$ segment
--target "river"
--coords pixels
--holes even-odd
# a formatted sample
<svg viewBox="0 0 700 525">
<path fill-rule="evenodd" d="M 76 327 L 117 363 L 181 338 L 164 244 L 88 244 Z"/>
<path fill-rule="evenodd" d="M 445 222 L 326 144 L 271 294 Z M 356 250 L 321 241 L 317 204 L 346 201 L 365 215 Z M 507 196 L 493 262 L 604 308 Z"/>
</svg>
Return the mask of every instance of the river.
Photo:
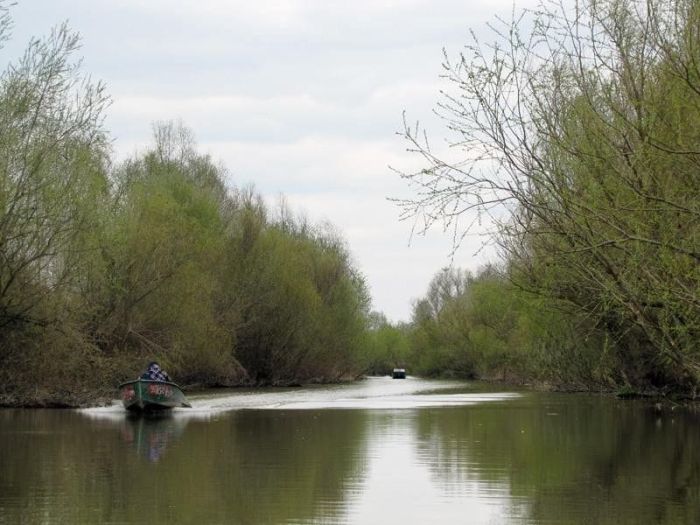
<svg viewBox="0 0 700 525">
<path fill-rule="evenodd" d="M 130 418 L 119 405 L 83 410 L 0 410 L 0 524 L 190 523 L 195 524 L 457 524 L 583 524 L 700 524 L 700 416 L 688 409 L 658 409 L 645 403 L 618 400 L 608 396 L 544 393 L 513 390 L 469 382 L 409 379 L 370 378 L 353 384 L 287 389 L 218 391 L 191 396 L 193 409 L 176 409 L 169 417 Z"/>
</svg>

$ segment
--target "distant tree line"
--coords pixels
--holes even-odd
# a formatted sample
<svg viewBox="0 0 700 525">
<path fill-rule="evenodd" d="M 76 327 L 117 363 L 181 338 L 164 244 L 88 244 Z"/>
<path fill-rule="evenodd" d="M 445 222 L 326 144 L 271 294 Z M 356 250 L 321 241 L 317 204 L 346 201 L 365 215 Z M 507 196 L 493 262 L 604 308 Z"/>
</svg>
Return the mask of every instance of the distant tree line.
<svg viewBox="0 0 700 525">
<path fill-rule="evenodd" d="M 198 151 L 188 129 L 172 123 L 156 123 L 152 148 L 121 163 L 114 163 L 102 118 L 109 101 L 104 86 L 81 74 L 75 55 L 80 39 L 64 25 L 54 30 L 48 38 L 32 40 L 22 58 L 7 65 L 0 79 L 0 402 L 75 402 L 101 388 L 112 389 L 119 381 L 133 378 L 149 360 L 156 359 L 183 384 L 285 384 L 355 377 L 363 371 L 369 304 L 368 290 L 341 237 L 330 226 L 318 226 L 294 215 L 283 205 L 272 211 L 253 189 L 230 187 L 225 169 Z M 12 25 L 6 9 L 0 5 L 0 43 L 7 39 Z"/>
<path fill-rule="evenodd" d="M 455 268 L 444 268 L 434 276 L 425 295 L 414 303 L 411 322 L 397 325 L 386 322 L 370 330 L 372 344 L 371 361 L 377 373 L 384 373 L 397 363 L 408 368 L 412 374 L 430 377 L 477 378 L 517 383 L 536 383 L 560 389 L 615 389 L 625 384 L 619 372 L 621 365 L 614 350 L 614 344 L 609 335 L 597 329 L 588 317 L 566 302 L 534 294 L 515 286 L 508 278 L 502 268 L 487 266 L 475 274 Z"/>
<path fill-rule="evenodd" d="M 455 88 L 444 96 L 438 111 L 456 137 L 448 154 L 432 149 L 420 127 L 405 126 L 404 136 L 424 161 L 422 170 L 402 175 L 419 189 L 416 198 L 402 202 L 406 216 L 422 219 L 427 227 L 440 220 L 452 226 L 458 238 L 466 233 L 459 220 L 487 215 L 497 218 L 497 239 L 506 260 L 499 274 L 489 271 L 473 277 L 455 272 L 440 273 L 414 311 L 414 336 L 421 369 L 474 373 L 482 367 L 555 379 L 562 374 L 585 384 L 605 383 L 630 388 L 678 389 L 694 393 L 700 380 L 700 25 L 700 4 L 695 0 L 586 0 L 574 3 L 545 2 L 511 22 L 494 22 L 491 42 L 473 41 L 455 61 L 446 56 L 443 73 Z M 522 364 L 538 362 L 533 372 Z"/>
</svg>

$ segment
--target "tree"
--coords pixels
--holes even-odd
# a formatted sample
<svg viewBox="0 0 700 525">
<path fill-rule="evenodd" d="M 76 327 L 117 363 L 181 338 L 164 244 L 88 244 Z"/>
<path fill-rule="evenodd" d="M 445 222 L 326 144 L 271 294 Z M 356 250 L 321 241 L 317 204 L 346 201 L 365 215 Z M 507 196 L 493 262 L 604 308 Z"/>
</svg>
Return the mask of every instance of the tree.
<svg viewBox="0 0 700 525">
<path fill-rule="evenodd" d="M 245 210 L 240 220 L 244 227 L 233 240 L 237 245 L 237 270 L 234 278 L 239 295 L 244 298 L 241 311 L 242 321 L 235 352 L 252 379 L 260 383 L 286 383 L 304 380 L 338 379 L 360 374 L 369 298 L 364 280 L 354 267 L 344 243 L 334 232 L 312 226 L 302 219 L 296 219 L 285 209 L 277 220 L 266 219 L 267 215 L 255 205 Z"/>
<path fill-rule="evenodd" d="M 572 5 L 545 2 L 511 22 L 492 25 L 496 43 L 486 46 L 475 39 L 456 62 L 445 56 L 445 75 L 456 89 L 439 104 L 439 112 L 457 137 L 451 144 L 463 153 L 456 161 L 435 153 L 417 128 L 404 127 L 404 135 L 413 150 L 424 157 L 426 168 L 402 176 L 422 189 L 415 199 L 402 202 L 406 216 L 422 216 L 428 225 L 441 218 L 453 225 L 471 212 L 498 216 L 499 242 L 520 285 L 559 300 L 565 300 L 595 320 L 599 328 L 614 336 L 631 381 L 692 387 L 700 380 L 700 250 L 700 176 L 700 135 L 695 124 L 700 116 L 700 6 L 692 0 L 585 0 Z"/>
<path fill-rule="evenodd" d="M 66 312 L 65 307 L 51 307 L 51 301 L 59 294 L 71 293 L 80 277 L 79 266 L 83 252 L 97 248 L 88 242 L 90 229 L 96 218 L 96 203 L 106 194 L 107 139 L 102 127 L 103 112 L 109 101 L 102 84 L 94 84 L 80 74 L 79 67 L 73 56 L 79 45 L 79 37 L 64 25 L 53 30 L 49 38 L 32 40 L 21 59 L 7 67 L 0 77 L 0 328 L 54 322 Z M 0 43 L 7 35 L 9 19 L 0 20 Z"/>
<path fill-rule="evenodd" d="M 229 196 L 223 180 L 226 173 L 206 156 L 197 153 L 190 132 L 180 124 L 160 123 L 154 126 L 154 148 L 127 161 L 113 174 L 114 188 L 110 222 L 103 232 L 102 245 L 103 266 L 89 299 L 94 312 L 93 331 L 98 344 L 105 350 L 130 351 L 138 350 L 163 360 L 184 380 L 229 380 L 239 372 L 233 354 L 238 312 L 233 304 L 229 303 L 224 275 L 227 229 L 235 203 Z"/>
</svg>

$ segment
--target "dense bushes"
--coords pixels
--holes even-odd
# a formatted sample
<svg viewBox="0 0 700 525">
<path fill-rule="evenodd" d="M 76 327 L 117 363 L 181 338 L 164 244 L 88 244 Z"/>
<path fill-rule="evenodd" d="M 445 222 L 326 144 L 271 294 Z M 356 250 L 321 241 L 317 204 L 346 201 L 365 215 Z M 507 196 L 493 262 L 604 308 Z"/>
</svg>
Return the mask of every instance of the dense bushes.
<svg viewBox="0 0 700 525">
<path fill-rule="evenodd" d="M 318 227 L 295 217 L 283 206 L 274 214 L 253 190 L 229 187 L 225 170 L 198 152 L 186 128 L 169 123 L 155 125 L 153 148 L 118 165 L 112 163 L 101 116 L 108 101 L 103 89 L 81 77 L 72 58 L 79 40 L 63 26 L 48 39 L 31 43 L 26 55 L 0 77 L 0 395 L 5 401 L 74 402 L 87 392 L 134 376 L 148 360 L 159 359 L 175 378 L 185 383 L 220 384 L 269 384 L 336 380 L 360 374 L 366 357 L 364 348 L 369 300 L 366 287 L 343 242 L 329 227 Z M 7 35 L 9 18 L 0 20 L 0 37 Z"/>
<path fill-rule="evenodd" d="M 295 221 L 285 212 L 279 221 L 258 232 L 254 245 L 241 247 L 245 252 L 237 277 L 244 302 L 241 309 L 241 323 L 238 336 L 237 356 L 256 382 L 272 383 L 320 379 L 338 379 L 360 374 L 360 357 L 369 301 L 363 280 L 352 266 L 343 242 L 332 233 L 312 228 L 303 221 Z"/>
<path fill-rule="evenodd" d="M 405 323 L 395 325 L 389 322 L 384 315 L 378 312 L 371 312 L 369 319 L 369 330 L 367 334 L 365 346 L 365 369 L 368 374 L 375 375 L 389 375 L 394 368 L 400 368 L 411 367 L 412 362 L 410 341 L 410 325 Z"/>
<path fill-rule="evenodd" d="M 583 316 L 567 304 L 532 294 L 515 286 L 493 267 L 487 267 L 474 276 L 469 273 L 452 269 L 441 270 L 434 278 L 425 297 L 415 303 L 412 326 L 405 333 L 410 340 L 410 366 L 415 373 L 429 375 L 486 378 L 514 382 L 539 382 L 562 388 L 612 388 L 622 379 L 616 372 L 617 363 L 611 351 L 611 343 Z"/>
</svg>

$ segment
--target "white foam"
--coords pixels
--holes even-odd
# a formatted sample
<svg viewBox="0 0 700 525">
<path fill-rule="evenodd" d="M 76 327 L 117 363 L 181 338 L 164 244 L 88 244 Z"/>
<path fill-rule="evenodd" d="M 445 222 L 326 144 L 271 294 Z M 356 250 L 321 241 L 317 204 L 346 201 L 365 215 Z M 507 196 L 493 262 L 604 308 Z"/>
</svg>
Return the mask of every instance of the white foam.
<svg viewBox="0 0 700 525">
<path fill-rule="evenodd" d="M 425 380 L 414 378 L 403 380 L 393 380 L 389 378 L 370 378 L 363 381 L 348 384 L 299 388 L 231 390 L 188 396 L 193 408 L 176 408 L 171 411 L 173 418 L 210 419 L 224 412 L 246 409 L 283 409 L 293 410 L 316 409 L 365 409 L 388 410 L 464 406 L 501 401 L 516 398 L 521 394 L 509 392 L 486 393 L 482 392 L 463 392 L 471 387 L 470 383 L 455 381 Z M 95 419 L 122 420 L 128 413 L 118 400 L 112 406 L 81 409 L 80 413 Z M 460 393 L 451 394 L 446 392 L 459 388 Z"/>
<path fill-rule="evenodd" d="M 520 397 L 517 393 L 497 393 L 495 394 L 465 394 L 443 395 L 421 395 L 389 396 L 373 398 L 356 398 L 332 400 L 327 402 L 317 401 L 282 403 L 263 406 L 258 408 L 265 409 L 304 410 L 313 409 L 332 409 L 399 410 L 423 408 L 433 408 L 475 405 L 490 402 L 500 401 Z"/>
</svg>

